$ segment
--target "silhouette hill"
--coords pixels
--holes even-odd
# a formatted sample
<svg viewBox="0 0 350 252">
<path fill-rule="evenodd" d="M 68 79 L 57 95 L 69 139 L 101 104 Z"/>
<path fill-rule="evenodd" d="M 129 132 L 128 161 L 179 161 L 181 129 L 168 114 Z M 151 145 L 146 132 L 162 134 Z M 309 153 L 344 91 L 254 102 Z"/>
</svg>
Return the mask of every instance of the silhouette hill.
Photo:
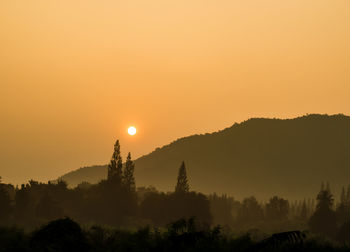
<svg viewBox="0 0 350 252">
<path fill-rule="evenodd" d="M 174 190 L 175 178 L 181 161 L 185 160 L 188 171 L 188 176 L 192 189 L 206 193 L 214 192 L 231 194 L 239 198 L 252 195 L 265 200 L 272 195 L 277 195 L 294 199 L 302 197 L 315 197 L 321 181 L 329 181 L 334 189 L 340 190 L 340 186 L 349 183 L 350 171 L 350 117 L 341 114 L 333 116 L 312 114 L 292 119 L 277 119 L 253 118 L 215 133 L 185 137 L 175 141 L 135 160 L 135 176 L 138 187 L 152 185 L 161 190 L 167 191 Z M 95 183 L 107 176 L 107 166 L 93 166 L 83 168 L 66 174 L 62 177 L 70 186 L 74 186 L 83 181 Z"/>
</svg>

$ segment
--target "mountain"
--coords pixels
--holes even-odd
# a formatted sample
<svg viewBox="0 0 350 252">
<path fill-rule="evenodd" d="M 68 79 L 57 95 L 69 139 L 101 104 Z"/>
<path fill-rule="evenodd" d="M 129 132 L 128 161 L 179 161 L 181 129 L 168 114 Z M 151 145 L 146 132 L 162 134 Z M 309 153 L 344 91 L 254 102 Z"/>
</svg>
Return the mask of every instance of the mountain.
<svg viewBox="0 0 350 252">
<path fill-rule="evenodd" d="M 240 198 L 252 195 L 264 200 L 271 196 L 276 195 L 293 199 L 314 198 L 318 192 L 322 181 L 330 181 L 331 189 L 338 194 L 341 186 L 350 184 L 350 117 L 341 114 L 333 116 L 314 114 L 292 119 L 277 119 L 253 118 L 215 133 L 200 135 L 195 135 L 179 139 L 140 158 L 135 161 L 136 167 L 135 174 L 137 186 L 145 186 L 152 185 L 160 190 L 169 191 L 174 189 L 178 170 L 182 160 L 186 163 L 191 189 L 206 193 L 216 192 L 229 194 Z M 107 176 L 107 166 L 94 166 L 79 169 L 61 177 L 73 186 L 82 181 L 96 182 Z"/>
</svg>

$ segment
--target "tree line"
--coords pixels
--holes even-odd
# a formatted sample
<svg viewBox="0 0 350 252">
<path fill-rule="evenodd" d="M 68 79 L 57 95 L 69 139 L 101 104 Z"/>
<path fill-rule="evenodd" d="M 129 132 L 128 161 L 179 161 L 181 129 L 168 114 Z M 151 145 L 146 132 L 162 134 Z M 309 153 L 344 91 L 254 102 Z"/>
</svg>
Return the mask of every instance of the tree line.
<svg viewBox="0 0 350 252">
<path fill-rule="evenodd" d="M 162 226 L 181 218 L 188 218 L 195 216 L 201 223 L 212 224 L 212 216 L 210 212 L 209 201 L 205 195 L 196 192 L 190 191 L 184 162 L 180 165 L 178 178 L 174 192 L 165 193 L 159 192 L 152 187 L 136 189 L 134 174 L 135 165 L 129 152 L 125 163 L 123 162 L 120 150 L 120 144 L 117 139 L 112 156 L 108 166 L 107 179 L 103 180 L 96 184 L 91 184 L 84 182 L 72 189 L 68 188 L 67 183 L 61 180 L 54 182 L 42 183 L 32 180 L 18 187 L 12 185 L 0 184 L 0 224 L 17 224 L 23 226 L 32 226 L 66 216 L 74 219 L 81 223 L 95 223 L 123 227 L 151 224 L 157 226 Z"/>
<path fill-rule="evenodd" d="M 340 202 L 336 205 L 334 202 L 334 196 L 331 192 L 329 184 L 326 186 L 322 183 L 321 188 L 315 200 L 308 200 L 298 201 L 290 203 L 288 200 L 275 196 L 271 198 L 265 203 L 261 203 L 253 196 L 245 198 L 240 202 L 231 197 L 224 195 L 219 196 L 215 194 L 209 195 L 210 204 L 214 219 L 214 224 L 218 224 L 222 226 L 230 225 L 233 229 L 253 231 L 262 230 L 269 233 L 291 230 L 308 230 L 312 233 L 340 241 L 345 241 L 350 240 L 350 185 L 346 193 L 344 186 L 341 193 Z"/>
<path fill-rule="evenodd" d="M 149 226 L 162 227 L 179 219 L 195 217 L 196 221 L 204 227 L 219 225 L 225 228 L 233 230 L 247 230 L 253 232 L 281 232 L 287 230 L 306 230 L 335 239 L 342 240 L 350 238 L 350 188 L 342 190 L 340 203 L 336 206 L 329 185 L 322 186 L 315 200 L 307 200 L 292 202 L 277 196 L 271 197 L 268 202 L 262 203 L 252 196 L 239 201 L 230 196 L 213 194 L 207 195 L 190 190 L 185 163 L 180 164 L 176 185 L 173 192 L 159 192 L 153 187 L 136 187 L 136 182 L 134 176 L 135 165 L 129 152 L 125 162 L 122 160 L 119 141 L 117 139 L 107 171 L 107 179 L 103 180 L 96 184 L 91 184 L 84 182 L 73 188 L 69 188 L 64 181 L 41 183 L 31 180 L 17 188 L 12 185 L 0 184 L 0 224 L 14 224 L 33 227 L 45 222 L 67 216 L 81 223 L 92 223 L 122 227 Z"/>
</svg>

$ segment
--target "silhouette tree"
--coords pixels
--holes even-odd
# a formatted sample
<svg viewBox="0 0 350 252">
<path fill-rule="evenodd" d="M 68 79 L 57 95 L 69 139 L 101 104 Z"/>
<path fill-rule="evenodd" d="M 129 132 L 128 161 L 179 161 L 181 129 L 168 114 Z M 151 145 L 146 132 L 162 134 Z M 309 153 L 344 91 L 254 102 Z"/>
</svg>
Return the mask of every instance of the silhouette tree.
<svg viewBox="0 0 350 252">
<path fill-rule="evenodd" d="M 29 251 L 63 251 L 67 252 L 74 251 L 90 251 L 88 245 L 86 238 L 79 224 L 68 218 L 65 218 L 52 221 L 38 230 L 34 231 L 31 238 L 31 245 L 32 249 Z"/>
<path fill-rule="evenodd" d="M 333 196 L 330 191 L 329 186 L 327 188 L 323 190 L 321 190 L 317 196 L 317 204 L 315 213 L 311 217 L 309 221 L 310 230 L 315 233 L 322 234 L 333 238 L 336 233 L 337 228 L 336 223 L 336 213 L 332 210 L 334 201 Z"/>
<path fill-rule="evenodd" d="M 289 205 L 288 201 L 283 199 L 276 196 L 274 196 L 274 197 L 270 199 L 268 203 L 266 205 L 266 218 L 270 220 L 283 220 L 287 219 L 287 217 L 289 210 Z"/>
<path fill-rule="evenodd" d="M 108 166 L 108 180 L 113 180 L 113 182 L 119 184 L 117 185 L 121 185 L 122 179 L 122 158 L 120 152 L 120 147 L 119 140 L 117 140 L 114 146 L 114 151 L 109 165 Z"/>
<path fill-rule="evenodd" d="M 176 187 L 175 188 L 175 192 L 178 193 L 185 193 L 189 192 L 189 186 L 187 176 L 186 169 L 184 161 L 183 161 L 179 170 Z"/>
<path fill-rule="evenodd" d="M 187 218 L 194 217 L 202 223 L 211 224 L 212 222 L 212 215 L 210 211 L 210 203 L 208 199 L 204 194 L 198 193 L 192 191 L 185 193 L 173 193 L 168 196 L 169 203 L 167 214 L 171 217 L 170 221 L 175 221 L 181 218 Z"/>
<path fill-rule="evenodd" d="M 195 217 L 197 221 L 201 223 L 210 224 L 212 223 L 212 216 L 210 210 L 210 202 L 204 194 L 194 192 L 182 193 L 175 193 L 167 194 L 160 192 L 148 192 L 145 196 L 139 207 L 139 213 L 142 218 L 152 220 L 153 224 L 157 226 L 164 226 L 169 223 L 178 220 L 182 218 L 186 218 Z"/>
<path fill-rule="evenodd" d="M 236 202 L 233 197 L 229 197 L 225 194 L 224 194 L 220 196 L 215 193 L 211 195 L 209 195 L 210 207 L 211 212 L 213 216 L 213 221 L 215 225 L 219 225 L 223 226 L 232 225 L 234 221 L 233 212 L 240 204 L 237 200 Z"/>
<path fill-rule="evenodd" d="M 337 207 L 336 211 L 337 219 L 340 224 L 350 221 L 350 203 L 345 192 L 345 187 L 342 187 L 342 190 L 340 198 L 340 203 Z"/>
<path fill-rule="evenodd" d="M 304 199 L 301 209 L 300 216 L 301 220 L 306 220 L 308 216 L 308 211 L 305 199 Z"/>
<path fill-rule="evenodd" d="M 36 216 L 43 219 L 47 220 L 51 220 L 56 219 L 63 216 L 63 209 L 61 208 L 60 207 L 57 201 L 51 197 L 50 196 L 47 192 L 40 200 L 36 208 Z"/>
<path fill-rule="evenodd" d="M 22 184 L 20 189 L 16 188 L 15 201 L 15 218 L 18 222 L 23 224 L 24 223 L 28 222 L 32 215 L 33 215 L 34 209 L 32 202 L 29 186 L 27 185 Z"/>
<path fill-rule="evenodd" d="M 125 185 L 127 190 L 131 192 L 135 192 L 136 191 L 134 174 L 134 170 L 135 166 L 133 161 L 132 161 L 130 152 L 129 151 L 125 165 L 124 176 L 124 183 Z"/>
<path fill-rule="evenodd" d="M 350 240 L 350 221 L 348 221 L 344 223 L 340 228 L 337 235 L 337 240 L 341 242 L 349 242 Z"/>
<path fill-rule="evenodd" d="M 237 222 L 241 224 L 246 224 L 251 225 L 249 224 L 254 224 L 259 221 L 263 220 L 264 216 L 263 214 L 263 210 L 260 204 L 259 204 L 254 196 L 250 196 L 252 197 L 245 198 L 242 203 L 238 211 L 237 218 Z"/>
<path fill-rule="evenodd" d="M 12 212 L 12 201 L 7 190 L 0 184 L 0 223 L 7 222 Z"/>
</svg>

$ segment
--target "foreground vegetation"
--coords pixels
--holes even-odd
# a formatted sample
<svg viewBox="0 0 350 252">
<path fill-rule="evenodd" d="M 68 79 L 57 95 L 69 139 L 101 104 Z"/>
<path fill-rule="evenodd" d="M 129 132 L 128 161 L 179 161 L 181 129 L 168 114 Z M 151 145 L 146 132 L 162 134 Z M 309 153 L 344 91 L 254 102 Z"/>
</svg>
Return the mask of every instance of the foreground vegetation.
<svg viewBox="0 0 350 252">
<path fill-rule="evenodd" d="M 0 228 L 0 251 L 52 251 L 50 252 L 61 251 L 133 251 L 213 251 L 217 252 L 222 251 L 323 251 L 350 251 L 350 249 L 345 243 L 341 244 L 332 243 L 320 238 L 306 238 L 306 234 L 297 231 L 275 234 L 265 239 L 259 240 L 253 240 L 249 233 L 244 235 L 236 236 L 221 231 L 220 227 L 208 228 L 196 225 L 194 219 L 180 220 L 171 224 L 165 230 L 152 229 L 148 227 L 139 229 L 135 231 L 120 230 L 112 228 L 97 226 L 92 226 L 88 228 L 82 228 L 75 222 L 68 218 L 53 221 L 31 232 L 24 232 L 23 230 L 14 228 Z"/>
</svg>

